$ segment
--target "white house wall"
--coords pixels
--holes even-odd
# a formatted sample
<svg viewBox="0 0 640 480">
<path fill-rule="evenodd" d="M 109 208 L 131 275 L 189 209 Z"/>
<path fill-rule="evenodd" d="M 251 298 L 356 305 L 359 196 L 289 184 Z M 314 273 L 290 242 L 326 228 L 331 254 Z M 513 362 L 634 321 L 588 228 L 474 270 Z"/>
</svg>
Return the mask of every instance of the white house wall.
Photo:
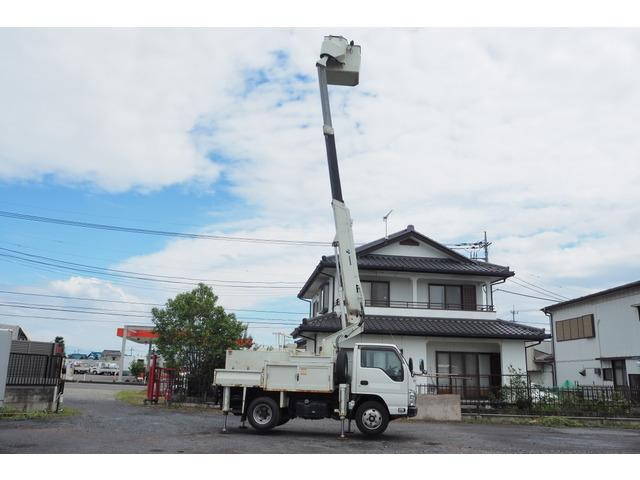
<svg viewBox="0 0 640 480">
<path fill-rule="evenodd" d="M 341 346 L 345 348 L 353 348 L 355 343 L 382 343 L 393 344 L 402 350 L 404 356 L 407 360 L 412 359 L 415 373 L 419 370 L 420 360 L 424 360 L 426 375 L 436 375 L 436 351 L 444 351 L 486 353 L 501 353 L 501 366 L 503 375 L 509 374 L 511 367 L 522 375 L 527 373 L 524 346 L 524 341 L 520 340 L 494 339 L 469 339 L 449 337 L 427 337 L 392 335 L 382 335 L 362 334 L 342 342 Z M 428 383 L 428 378 L 417 375 L 415 380 L 419 383 Z M 317 340 L 319 349 L 322 339 L 328 334 L 318 333 Z M 310 351 L 314 350 L 314 342 L 308 340 L 306 349 Z M 313 338 L 314 334 L 307 335 Z"/>
<path fill-rule="evenodd" d="M 420 246 L 402 245 L 398 242 L 391 244 L 375 250 L 373 253 L 383 255 L 412 256 L 440 258 L 451 258 L 451 255 L 448 255 L 441 251 L 422 242 L 418 242 Z"/>
<path fill-rule="evenodd" d="M 595 359 L 603 357 L 617 357 L 640 356 L 640 324 L 637 309 L 631 306 L 640 304 L 640 289 L 633 291 L 619 292 L 560 308 L 553 312 L 554 332 L 554 341 L 557 381 L 559 385 L 567 381 L 580 384 L 613 385 L 613 382 L 604 381 L 603 377 L 595 374 L 594 368 L 611 368 L 610 362 Z M 558 342 L 555 338 L 555 322 L 572 318 L 593 313 L 594 321 L 595 337 Z M 626 360 L 627 374 L 640 374 L 639 358 Z M 586 370 L 586 376 L 578 374 L 582 370 Z"/>
</svg>

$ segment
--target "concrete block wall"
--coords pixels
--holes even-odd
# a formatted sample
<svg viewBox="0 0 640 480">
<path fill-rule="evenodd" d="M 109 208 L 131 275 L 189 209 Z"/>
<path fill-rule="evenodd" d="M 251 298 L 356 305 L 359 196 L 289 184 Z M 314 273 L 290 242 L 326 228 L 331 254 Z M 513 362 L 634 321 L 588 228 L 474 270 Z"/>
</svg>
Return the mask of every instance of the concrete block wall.
<svg viewBox="0 0 640 480">
<path fill-rule="evenodd" d="M 411 420 L 451 421 L 462 421 L 461 410 L 461 404 L 460 395 L 450 394 L 442 394 L 440 395 L 418 395 L 417 402 L 418 413 L 416 417 L 412 417 Z"/>
<path fill-rule="evenodd" d="M 6 386 L 5 395 L 4 407 L 9 409 L 23 411 L 52 411 L 54 400 L 54 386 Z"/>
</svg>

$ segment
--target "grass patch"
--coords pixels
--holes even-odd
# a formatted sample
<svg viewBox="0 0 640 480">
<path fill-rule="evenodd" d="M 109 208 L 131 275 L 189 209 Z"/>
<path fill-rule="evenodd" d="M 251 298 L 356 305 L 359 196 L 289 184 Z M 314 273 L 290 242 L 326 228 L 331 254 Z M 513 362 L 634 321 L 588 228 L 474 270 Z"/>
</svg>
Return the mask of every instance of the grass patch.
<svg viewBox="0 0 640 480">
<path fill-rule="evenodd" d="M 23 411 L 7 408 L 0 408 L 0 421 L 13 420 L 52 419 L 64 418 L 76 415 L 80 413 L 80 410 L 73 408 L 63 406 L 59 412 L 35 411 Z"/>
<path fill-rule="evenodd" d="M 127 403 L 131 405 L 142 405 L 146 397 L 146 390 L 124 390 L 116 393 L 115 398 L 120 401 Z"/>
<path fill-rule="evenodd" d="M 505 417 L 463 417 L 463 421 L 469 423 L 492 424 L 532 425 L 537 426 L 560 428 L 564 427 L 569 428 L 574 428 L 578 427 L 585 428 L 599 427 L 603 428 L 640 429 L 640 422 L 621 422 L 605 420 L 600 420 L 596 418 L 588 420 L 574 419 L 561 416 L 545 416 L 529 418 Z"/>
</svg>

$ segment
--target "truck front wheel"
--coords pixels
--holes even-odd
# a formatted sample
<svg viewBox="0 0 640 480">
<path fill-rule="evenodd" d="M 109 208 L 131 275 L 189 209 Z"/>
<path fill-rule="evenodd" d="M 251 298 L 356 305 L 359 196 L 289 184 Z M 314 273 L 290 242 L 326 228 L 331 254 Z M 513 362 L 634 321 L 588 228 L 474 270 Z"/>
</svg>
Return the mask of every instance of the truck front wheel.
<svg viewBox="0 0 640 480">
<path fill-rule="evenodd" d="M 276 402 L 271 397 L 260 397 L 255 399 L 250 403 L 247 414 L 247 419 L 253 428 L 259 431 L 266 431 L 272 429 L 280 423 L 280 409 Z"/>
<path fill-rule="evenodd" d="M 382 434 L 386 429 L 389 423 L 389 415 L 384 405 L 377 401 L 366 401 L 361 404 L 356 411 L 355 418 L 357 426 L 361 433 L 368 436 L 376 436 Z"/>
</svg>

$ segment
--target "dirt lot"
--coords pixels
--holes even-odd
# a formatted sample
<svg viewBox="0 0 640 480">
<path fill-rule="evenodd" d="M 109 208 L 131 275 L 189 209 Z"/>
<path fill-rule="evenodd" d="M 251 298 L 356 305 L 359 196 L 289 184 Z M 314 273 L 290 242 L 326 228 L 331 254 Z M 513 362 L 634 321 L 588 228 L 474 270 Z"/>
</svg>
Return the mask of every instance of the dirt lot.
<svg viewBox="0 0 640 480">
<path fill-rule="evenodd" d="M 65 393 L 65 404 L 79 410 L 81 414 L 61 418 L 30 420 L 0 420 L 0 453 L 258 453 L 625 453 L 640 453 L 640 431 L 598 428 L 555 428 L 513 425 L 393 422 L 383 437 L 374 440 L 366 439 L 356 432 L 345 440 L 338 439 L 339 423 L 334 421 L 315 421 L 295 420 L 265 435 L 258 435 L 251 429 L 239 430 L 239 418 L 230 416 L 230 433 L 221 435 L 222 415 L 217 411 L 204 411 L 188 409 L 171 410 L 155 407 L 132 406 L 115 400 L 115 392 L 125 389 L 141 389 L 135 386 L 68 384 Z"/>
</svg>

